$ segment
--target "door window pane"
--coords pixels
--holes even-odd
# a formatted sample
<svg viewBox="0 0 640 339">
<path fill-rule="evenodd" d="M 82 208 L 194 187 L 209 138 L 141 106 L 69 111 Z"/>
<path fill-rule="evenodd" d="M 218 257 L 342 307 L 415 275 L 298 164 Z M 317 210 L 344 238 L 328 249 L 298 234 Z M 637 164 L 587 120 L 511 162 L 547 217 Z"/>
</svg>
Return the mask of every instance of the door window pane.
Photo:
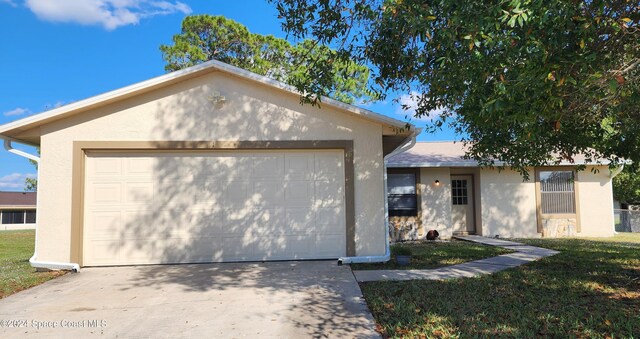
<svg viewBox="0 0 640 339">
<path fill-rule="evenodd" d="M 456 179 L 451 181 L 452 189 L 451 187 L 452 201 L 452 205 L 468 205 L 468 193 L 467 180 L 460 180 Z"/>
</svg>

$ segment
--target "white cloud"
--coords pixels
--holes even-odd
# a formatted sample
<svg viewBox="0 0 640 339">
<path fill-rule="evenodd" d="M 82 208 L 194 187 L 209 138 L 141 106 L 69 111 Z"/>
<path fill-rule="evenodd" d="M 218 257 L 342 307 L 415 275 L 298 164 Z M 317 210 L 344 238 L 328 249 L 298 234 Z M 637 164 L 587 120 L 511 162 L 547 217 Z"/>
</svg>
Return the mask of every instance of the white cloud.
<svg viewBox="0 0 640 339">
<path fill-rule="evenodd" d="M 9 5 L 13 7 L 17 7 L 17 4 L 12 0 L 0 0 L 0 3 L 4 3 Z"/>
<path fill-rule="evenodd" d="M 413 91 L 409 94 L 404 94 L 399 97 L 398 102 L 399 107 L 396 107 L 395 114 L 410 117 L 414 120 L 421 121 L 431 121 L 435 120 L 439 117 L 444 113 L 444 109 L 440 108 L 433 110 L 429 111 L 428 116 L 424 115 L 418 118 L 415 117 L 416 109 L 418 106 L 419 98 L 421 94 L 417 92 Z"/>
<path fill-rule="evenodd" d="M 24 108 L 19 107 L 12 110 L 4 112 L 3 115 L 6 116 L 16 116 L 30 113 L 30 110 L 25 108 Z"/>
<path fill-rule="evenodd" d="M 25 182 L 26 178 L 35 178 L 37 174 L 29 173 L 24 174 L 22 173 L 13 173 L 5 176 L 0 177 L 0 190 L 10 190 L 23 189 L 25 186 Z"/>
<path fill-rule="evenodd" d="M 101 25 L 107 30 L 113 30 L 121 26 L 136 24 L 142 19 L 154 16 L 178 13 L 191 14 L 191 8 L 187 5 L 178 1 L 129 0 L 25 0 L 26 6 L 40 19 L 53 22 L 70 22 L 85 25 Z"/>
</svg>

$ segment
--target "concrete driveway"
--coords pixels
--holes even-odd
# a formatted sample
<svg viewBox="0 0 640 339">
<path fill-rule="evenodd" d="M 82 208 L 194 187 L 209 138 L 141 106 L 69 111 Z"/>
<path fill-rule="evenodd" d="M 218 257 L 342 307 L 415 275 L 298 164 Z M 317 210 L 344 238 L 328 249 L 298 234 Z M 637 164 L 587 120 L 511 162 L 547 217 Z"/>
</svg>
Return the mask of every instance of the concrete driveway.
<svg viewBox="0 0 640 339">
<path fill-rule="evenodd" d="M 225 264 L 169 265 L 83 269 L 79 274 L 70 274 L 0 300 L 0 337 L 45 337 L 97 336 L 126 338 L 253 337 L 303 338 L 308 337 L 378 337 L 373 319 L 364 302 L 361 292 L 349 267 L 338 267 L 335 261 L 314 261 L 308 262 L 233 263 Z"/>
</svg>

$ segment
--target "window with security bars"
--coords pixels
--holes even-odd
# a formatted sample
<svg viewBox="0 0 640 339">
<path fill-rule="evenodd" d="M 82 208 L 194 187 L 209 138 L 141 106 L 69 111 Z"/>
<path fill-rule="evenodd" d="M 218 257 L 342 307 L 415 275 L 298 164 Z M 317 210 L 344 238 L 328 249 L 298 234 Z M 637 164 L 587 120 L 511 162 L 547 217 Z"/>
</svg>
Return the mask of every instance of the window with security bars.
<svg viewBox="0 0 640 339">
<path fill-rule="evenodd" d="M 539 177 L 541 200 L 541 214 L 575 214 L 575 200 L 574 171 L 539 171 Z"/>
<path fill-rule="evenodd" d="M 468 205 L 468 195 L 467 180 L 459 180 L 451 180 L 451 184 L 452 204 L 455 205 Z"/>
</svg>

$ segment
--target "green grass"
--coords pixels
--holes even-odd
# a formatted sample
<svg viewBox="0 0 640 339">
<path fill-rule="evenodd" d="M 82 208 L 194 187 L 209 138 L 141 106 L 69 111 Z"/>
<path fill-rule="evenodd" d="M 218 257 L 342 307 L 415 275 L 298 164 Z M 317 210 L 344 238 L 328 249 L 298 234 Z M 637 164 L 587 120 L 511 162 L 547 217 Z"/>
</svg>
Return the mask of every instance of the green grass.
<svg viewBox="0 0 640 339">
<path fill-rule="evenodd" d="M 412 252 L 412 257 L 410 265 L 405 267 L 397 266 L 394 257 L 388 262 L 383 264 L 353 264 L 351 269 L 359 270 L 398 269 L 429 269 L 458 264 L 470 261 L 477 260 L 502 254 L 511 253 L 512 251 L 496 247 L 488 246 L 470 242 L 453 240 L 446 242 L 435 242 L 427 241 L 418 243 L 404 244 L 400 246 L 405 246 L 410 248 Z"/>
<path fill-rule="evenodd" d="M 34 238 L 35 232 L 31 230 L 24 231 L 0 231 L 0 299 L 9 295 L 34 286 L 64 274 L 64 272 L 38 272 L 30 266 L 28 260 L 33 253 L 34 247 Z"/>
<path fill-rule="evenodd" d="M 628 243 L 632 245 L 636 244 L 640 244 L 640 233 L 628 233 L 619 233 L 613 237 L 603 238 L 583 238 L 581 239 L 590 240 L 604 242 L 609 242 Z"/>
<path fill-rule="evenodd" d="M 532 245 L 559 250 L 560 254 L 516 268 L 477 278 L 435 281 L 383 282 L 366 283 L 361 285 L 365 298 L 378 323 L 378 330 L 386 337 L 510 337 L 514 338 L 553 337 L 640 338 L 640 234 L 629 235 L 625 234 L 611 239 L 572 239 L 520 240 Z"/>
</svg>

